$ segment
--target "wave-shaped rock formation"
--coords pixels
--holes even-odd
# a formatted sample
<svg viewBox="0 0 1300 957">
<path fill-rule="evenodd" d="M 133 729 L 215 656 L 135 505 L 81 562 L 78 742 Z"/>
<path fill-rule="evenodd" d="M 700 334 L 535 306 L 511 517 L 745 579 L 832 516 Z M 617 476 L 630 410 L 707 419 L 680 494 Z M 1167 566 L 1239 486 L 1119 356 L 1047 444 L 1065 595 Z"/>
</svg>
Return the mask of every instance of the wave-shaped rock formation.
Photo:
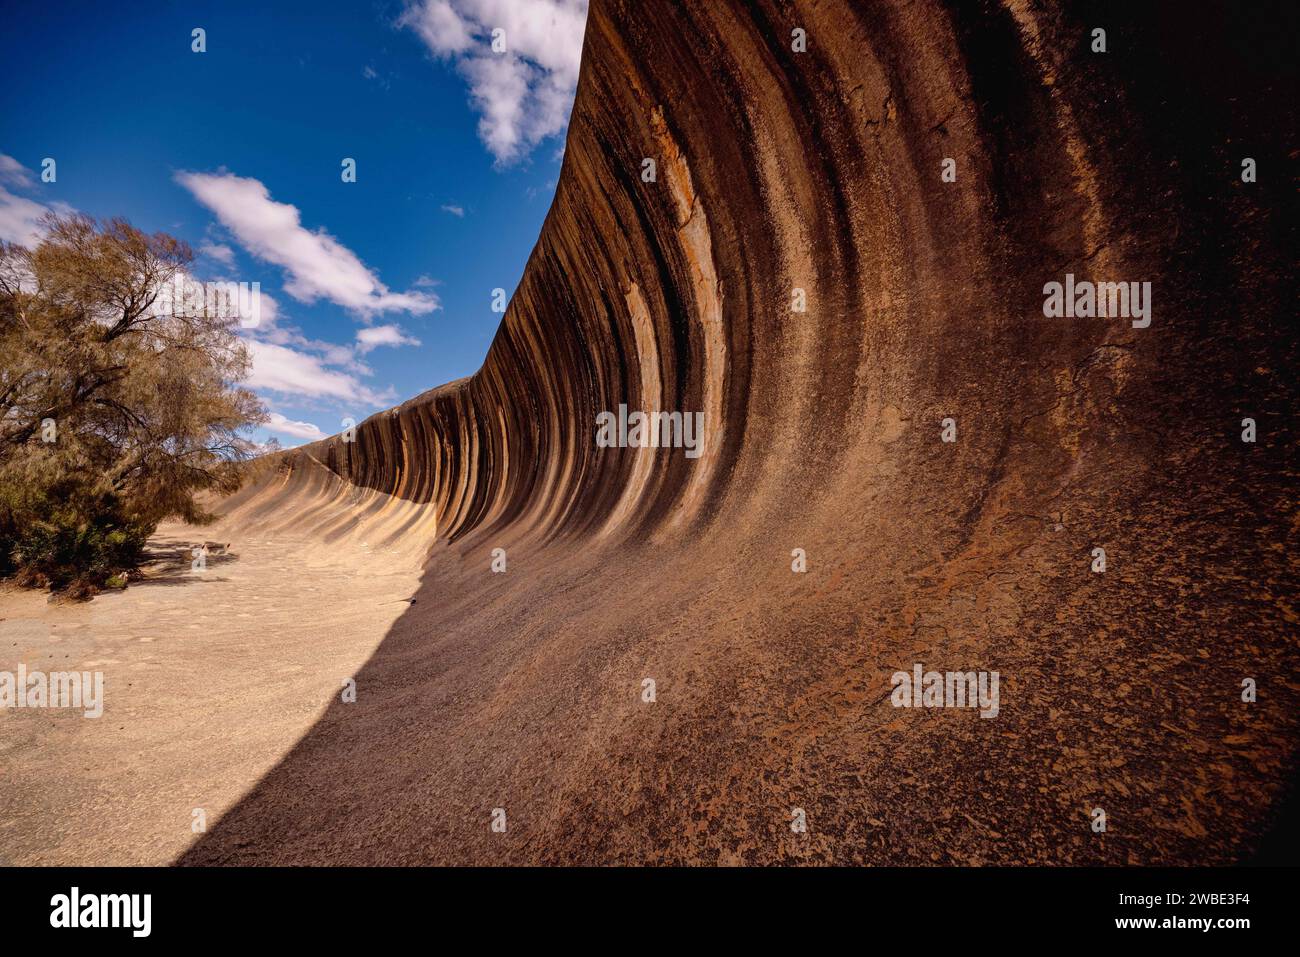
<svg viewBox="0 0 1300 957">
<path fill-rule="evenodd" d="M 1040 863 L 1218 863 L 1250 858 L 1277 816 L 1294 756 L 1300 686 L 1295 675 L 1295 289 L 1288 276 L 1295 239 L 1293 11 L 1235 5 L 850 2 L 703 0 L 657 4 L 592 0 L 578 92 L 554 205 L 482 370 L 361 423 L 353 443 L 331 438 L 286 456 L 275 479 L 241 494 L 242 507 L 295 522 L 301 509 L 337 529 L 389 515 L 377 544 L 418 541 L 429 554 L 420 592 L 357 679 L 357 702 L 335 702 L 283 762 L 181 860 L 185 863 L 645 862 Z M 701 451 L 598 447 L 597 416 L 620 408 L 704 413 Z M 969 708 L 894 708 L 892 674 L 923 670 L 998 672 L 997 717 Z M 1045 317 L 1044 285 L 1149 281 L 1149 325 L 1141 318 Z M 303 510 L 298 485 L 324 497 Z"/>
</svg>

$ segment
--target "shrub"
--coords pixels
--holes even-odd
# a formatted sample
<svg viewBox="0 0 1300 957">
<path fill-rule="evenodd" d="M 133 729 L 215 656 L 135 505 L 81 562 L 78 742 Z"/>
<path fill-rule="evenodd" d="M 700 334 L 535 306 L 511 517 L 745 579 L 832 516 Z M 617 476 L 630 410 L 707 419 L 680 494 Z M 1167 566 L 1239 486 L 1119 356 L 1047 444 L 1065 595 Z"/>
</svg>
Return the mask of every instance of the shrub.
<svg viewBox="0 0 1300 957">
<path fill-rule="evenodd" d="M 146 540 L 160 521 L 171 516 L 199 524 L 211 518 L 196 498 L 202 492 L 228 493 L 239 487 L 242 464 L 256 448 L 241 432 L 265 420 L 265 411 L 253 393 L 237 385 L 249 371 L 249 355 L 228 309 L 190 309 L 184 301 L 161 309 L 172 281 L 187 277 L 192 255 L 185 244 L 164 234 L 146 235 L 120 219 L 103 222 L 79 216 L 46 218 L 42 240 L 32 249 L 0 242 L 0 573 L 24 584 L 83 596 L 116 580 L 140 561 Z"/>
</svg>

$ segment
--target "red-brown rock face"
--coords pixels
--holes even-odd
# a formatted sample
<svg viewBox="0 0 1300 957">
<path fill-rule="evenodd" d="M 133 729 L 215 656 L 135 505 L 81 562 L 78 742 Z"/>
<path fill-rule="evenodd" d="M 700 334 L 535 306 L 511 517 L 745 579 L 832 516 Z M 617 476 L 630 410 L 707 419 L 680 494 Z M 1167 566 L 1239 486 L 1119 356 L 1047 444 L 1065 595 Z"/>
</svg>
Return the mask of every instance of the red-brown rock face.
<svg viewBox="0 0 1300 957">
<path fill-rule="evenodd" d="M 286 457 L 284 468 L 307 475 L 328 467 L 353 484 L 433 507 L 437 525 L 422 591 L 358 679 L 357 704 L 335 704 L 281 766 L 184 858 L 184 862 L 525 862 L 1220 863 L 1250 855 L 1273 816 L 1294 755 L 1295 714 L 1294 301 L 1293 67 L 1273 12 L 1066 3 L 592 2 L 581 80 L 554 206 L 482 370 L 363 422 L 352 444 L 331 438 Z M 597 416 L 620 408 L 704 413 L 702 451 L 598 447 Z M 891 675 L 923 669 L 999 673 L 999 710 L 894 707 Z M 1146 318 L 1046 317 L 1044 286 L 1149 281 Z M 506 809 L 508 830 L 491 830 L 493 808 Z M 1094 27 L 1106 29 L 1106 52 L 1092 52 Z M 1257 181 L 1242 182 L 1243 159 L 1256 160 Z"/>
</svg>

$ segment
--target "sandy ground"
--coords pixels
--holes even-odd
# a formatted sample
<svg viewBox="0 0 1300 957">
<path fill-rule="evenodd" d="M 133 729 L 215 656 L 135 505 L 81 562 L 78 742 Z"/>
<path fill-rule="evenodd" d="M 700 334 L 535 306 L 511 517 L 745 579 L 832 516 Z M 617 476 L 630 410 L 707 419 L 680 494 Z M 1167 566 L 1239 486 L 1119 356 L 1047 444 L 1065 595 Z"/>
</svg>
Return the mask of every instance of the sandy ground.
<svg viewBox="0 0 1300 957">
<path fill-rule="evenodd" d="M 0 590 L 0 669 L 103 671 L 105 703 L 102 718 L 84 718 L 79 710 L 0 709 L 0 864 L 168 864 L 195 839 L 193 810 L 203 808 L 210 826 L 297 742 L 381 641 L 417 586 L 417 568 L 366 542 L 345 539 L 324 550 L 303 534 L 235 538 L 228 552 L 213 551 L 205 571 L 191 571 L 187 546 L 220 530 L 162 527 L 151 546 L 156 555 L 145 580 L 84 604 L 50 603 L 42 593 Z"/>
</svg>

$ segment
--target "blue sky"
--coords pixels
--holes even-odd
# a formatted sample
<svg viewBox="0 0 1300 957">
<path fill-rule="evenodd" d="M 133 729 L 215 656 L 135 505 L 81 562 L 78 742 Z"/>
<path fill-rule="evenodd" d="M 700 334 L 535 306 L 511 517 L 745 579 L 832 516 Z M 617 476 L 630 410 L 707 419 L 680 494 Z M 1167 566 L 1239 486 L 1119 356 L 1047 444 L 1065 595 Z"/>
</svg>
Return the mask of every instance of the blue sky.
<svg viewBox="0 0 1300 957">
<path fill-rule="evenodd" d="M 276 416 L 272 433 L 287 446 L 339 430 L 344 415 L 357 419 L 480 367 L 501 316 L 490 309 L 494 287 L 513 293 L 553 195 L 576 76 L 587 0 L 323 0 L 319 2 L 63 3 L 6 0 L 0 43 L 0 238 L 30 242 L 38 237 L 34 221 L 47 207 L 126 218 L 141 229 L 168 231 L 193 245 L 195 279 L 261 282 L 262 324 L 246 333 L 254 352 L 253 386 Z M 356 183 L 342 182 L 343 158 L 356 160 Z M 42 162 L 56 160 L 56 182 L 41 182 Z M 206 52 L 193 52 L 193 29 L 205 30 Z"/>
</svg>

